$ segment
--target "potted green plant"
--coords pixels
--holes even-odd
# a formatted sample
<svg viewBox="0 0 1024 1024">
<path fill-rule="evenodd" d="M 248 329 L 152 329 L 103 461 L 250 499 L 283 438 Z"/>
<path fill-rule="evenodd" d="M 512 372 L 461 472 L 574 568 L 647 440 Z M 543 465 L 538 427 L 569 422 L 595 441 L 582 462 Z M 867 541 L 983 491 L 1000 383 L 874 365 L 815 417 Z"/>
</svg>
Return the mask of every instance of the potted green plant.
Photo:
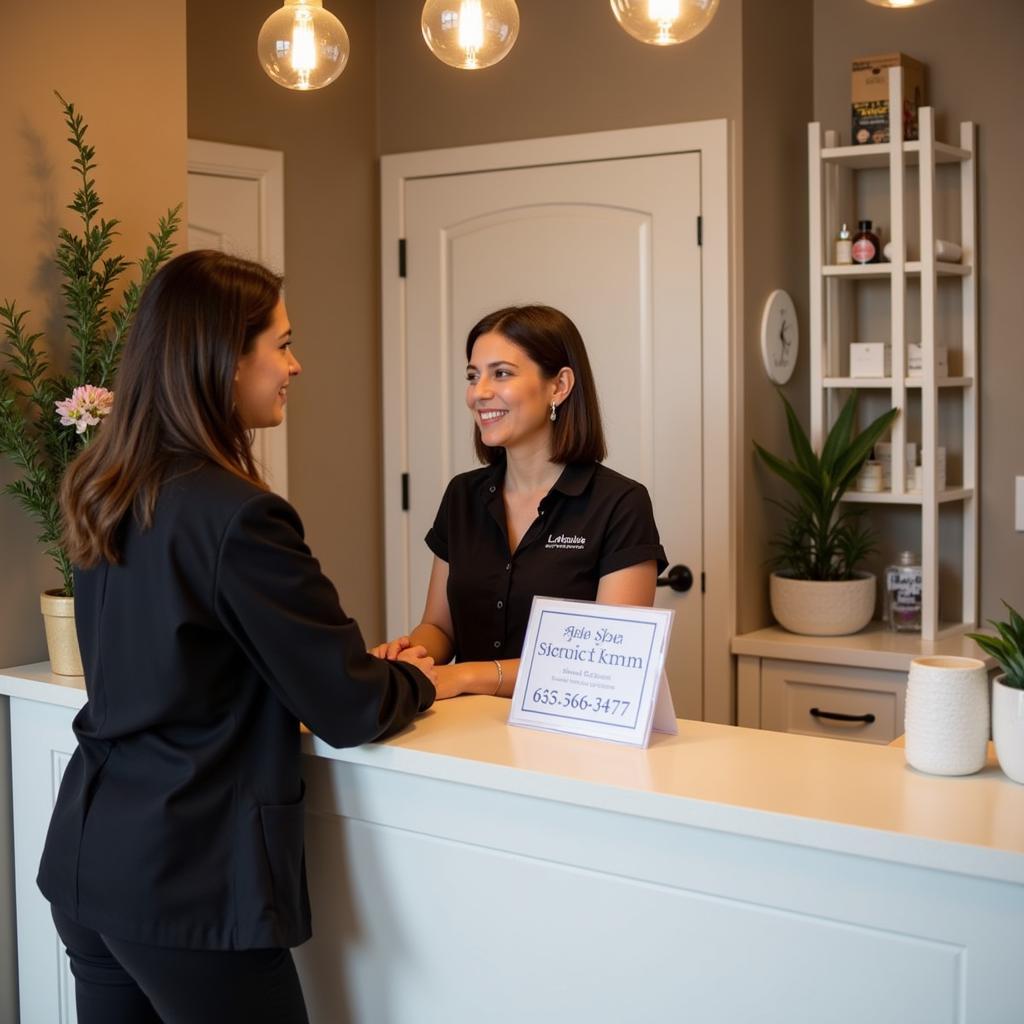
<svg viewBox="0 0 1024 1024">
<path fill-rule="evenodd" d="M 1024 618 L 1004 600 L 1009 615 L 1007 622 L 990 620 L 998 635 L 994 636 L 976 633 L 968 634 L 983 650 L 997 661 L 1003 672 L 994 679 L 992 698 L 992 733 L 998 759 L 1005 774 L 1016 782 L 1024 784 Z"/>
<path fill-rule="evenodd" d="M 876 442 L 886 434 L 899 411 L 890 408 L 859 433 L 855 433 L 857 394 L 848 398 L 817 455 L 790 404 L 781 392 L 794 459 L 777 457 L 755 442 L 755 450 L 767 468 L 787 483 L 792 491 L 791 499 L 775 502 L 785 513 L 785 523 L 772 544 L 778 553 L 771 559 L 770 598 L 773 614 L 783 627 L 793 632 L 812 635 L 840 635 L 856 632 L 869 623 L 875 608 L 876 582 L 873 574 L 857 570 L 859 564 L 874 548 L 873 534 L 862 521 L 862 510 L 840 505 L 842 497 L 851 486 Z"/>
<path fill-rule="evenodd" d="M 88 128 L 81 114 L 57 93 L 76 155 L 72 167 L 81 180 L 69 207 L 81 220 L 81 234 L 61 228 L 54 260 L 61 274 L 66 324 L 72 341 L 67 366 L 59 365 L 53 345 L 44 348 L 42 333 L 31 333 L 26 325 L 27 313 L 10 300 L 0 302 L 0 329 L 6 342 L 0 350 L 0 454 L 7 456 L 21 473 L 4 488 L 23 507 L 39 529 L 39 539 L 61 576 L 61 587 L 43 593 L 42 603 L 53 670 L 61 674 L 82 673 L 74 631 L 72 567 L 62 543 L 59 490 L 64 471 L 111 407 L 113 387 L 121 352 L 143 286 L 173 251 L 172 237 L 179 226 L 180 204 L 161 218 L 144 256 L 136 261 L 139 279 L 128 282 L 117 302 L 112 299 L 118 279 L 132 264 L 122 256 L 109 253 L 120 222 L 99 216 L 102 204 L 93 179 L 95 149 L 86 140 Z"/>
</svg>

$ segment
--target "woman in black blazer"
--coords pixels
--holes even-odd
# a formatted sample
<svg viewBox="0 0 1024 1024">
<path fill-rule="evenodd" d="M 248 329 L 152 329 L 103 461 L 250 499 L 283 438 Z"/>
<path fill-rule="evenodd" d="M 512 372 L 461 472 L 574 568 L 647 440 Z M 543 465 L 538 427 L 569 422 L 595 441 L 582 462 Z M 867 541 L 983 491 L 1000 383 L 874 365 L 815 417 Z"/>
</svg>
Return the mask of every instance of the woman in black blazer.
<svg viewBox="0 0 1024 1024">
<path fill-rule="evenodd" d="M 72 961 L 80 1024 L 127 1022 L 307 1021 L 290 949 L 312 934 L 303 855 L 303 785 L 300 775 L 300 720 L 334 746 L 358 745 L 400 729 L 434 701 L 433 662 L 417 647 L 401 661 L 386 661 L 368 655 L 357 624 L 342 611 L 335 590 L 304 543 L 301 521 L 288 503 L 266 490 L 253 459 L 250 430 L 281 423 L 289 383 L 299 371 L 278 278 L 258 265 L 208 250 L 180 255 L 157 273 L 143 294 L 122 361 L 112 414 L 66 475 L 62 497 L 68 548 L 76 565 L 76 617 L 89 701 L 73 722 L 79 746 L 64 775 L 37 878 Z"/>
</svg>

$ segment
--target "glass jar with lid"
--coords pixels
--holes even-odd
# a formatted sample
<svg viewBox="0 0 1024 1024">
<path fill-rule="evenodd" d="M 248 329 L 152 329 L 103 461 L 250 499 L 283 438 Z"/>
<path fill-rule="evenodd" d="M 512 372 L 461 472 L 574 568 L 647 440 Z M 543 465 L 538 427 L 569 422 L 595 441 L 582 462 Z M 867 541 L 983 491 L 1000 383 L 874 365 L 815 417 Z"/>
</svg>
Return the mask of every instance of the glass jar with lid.
<svg viewBox="0 0 1024 1024">
<path fill-rule="evenodd" d="M 905 551 L 900 554 L 895 564 L 888 566 L 885 571 L 884 617 L 888 628 L 897 632 L 921 632 L 922 612 L 922 570 L 919 556 L 912 551 Z"/>
</svg>

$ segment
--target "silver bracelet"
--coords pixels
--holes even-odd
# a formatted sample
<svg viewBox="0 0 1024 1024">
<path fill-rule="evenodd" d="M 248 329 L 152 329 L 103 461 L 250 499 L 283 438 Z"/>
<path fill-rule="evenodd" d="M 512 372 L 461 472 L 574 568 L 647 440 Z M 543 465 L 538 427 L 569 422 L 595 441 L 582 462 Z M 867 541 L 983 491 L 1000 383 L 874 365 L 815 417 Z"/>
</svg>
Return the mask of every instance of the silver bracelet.
<svg viewBox="0 0 1024 1024">
<path fill-rule="evenodd" d="M 503 669 L 500 661 L 495 658 L 494 663 L 497 669 L 498 677 L 497 687 L 492 695 L 497 696 L 501 689 L 503 682 Z"/>
</svg>

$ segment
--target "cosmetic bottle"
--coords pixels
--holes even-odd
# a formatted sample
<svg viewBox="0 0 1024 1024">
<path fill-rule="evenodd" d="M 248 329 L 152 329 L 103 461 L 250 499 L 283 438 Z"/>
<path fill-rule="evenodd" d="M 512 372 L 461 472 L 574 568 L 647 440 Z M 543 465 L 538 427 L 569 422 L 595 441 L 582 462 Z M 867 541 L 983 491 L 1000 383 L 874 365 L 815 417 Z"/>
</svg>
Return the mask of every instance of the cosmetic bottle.
<svg viewBox="0 0 1024 1024">
<path fill-rule="evenodd" d="M 885 571 L 885 589 L 884 614 L 886 623 L 889 629 L 896 632 L 921 632 L 922 596 L 922 570 L 919 557 L 913 552 L 905 551 L 900 554 L 896 564 L 888 566 Z"/>
<path fill-rule="evenodd" d="M 868 220 L 860 220 L 858 233 L 853 237 L 851 249 L 853 262 L 857 264 L 868 264 L 880 262 L 881 251 L 878 236 L 872 230 L 872 222 Z"/>
<path fill-rule="evenodd" d="M 836 265 L 848 265 L 853 264 L 851 235 L 846 224 L 842 225 L 835 244 L 835 261 Z"/>
</svg>

